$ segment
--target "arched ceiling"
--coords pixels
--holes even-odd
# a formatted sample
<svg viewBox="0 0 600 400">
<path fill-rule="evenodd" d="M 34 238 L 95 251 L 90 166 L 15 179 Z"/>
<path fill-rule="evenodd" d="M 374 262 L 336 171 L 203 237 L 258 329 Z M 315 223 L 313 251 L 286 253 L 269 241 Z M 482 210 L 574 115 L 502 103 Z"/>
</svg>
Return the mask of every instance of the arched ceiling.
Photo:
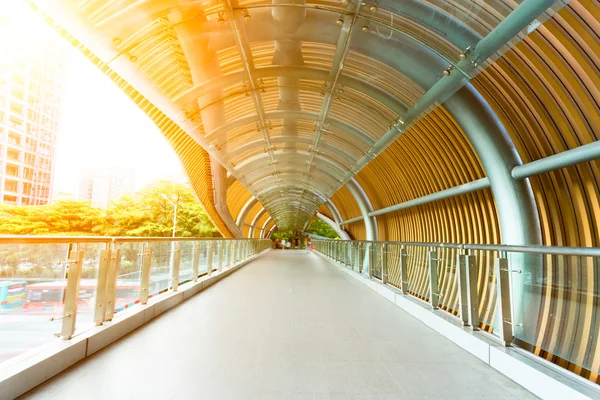
<svg viewBox="0 0 600 400">
<path fill-rule="evenodd" d="M 87 47 L 199 143 L 257 198 L 280 229 L 301 229 L 323 203 L 421 117 L 431 111 L 568 2 L 547 0 L 389 0 L 358 2 L 353 1 L 257 0 L 28 0 Z"/>
</svg>

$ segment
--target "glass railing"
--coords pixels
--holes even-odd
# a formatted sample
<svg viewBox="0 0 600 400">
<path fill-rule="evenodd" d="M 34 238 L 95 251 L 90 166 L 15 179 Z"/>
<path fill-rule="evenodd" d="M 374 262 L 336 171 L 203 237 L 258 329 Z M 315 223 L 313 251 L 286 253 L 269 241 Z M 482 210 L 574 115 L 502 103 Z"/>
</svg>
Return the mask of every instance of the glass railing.
<svg viewBox="0 0 600 400">
<path fill-rule="evenodd" d="M 179 286 L 215 271 L 228 268 L 270 247 L 272 242 L 267 239 L 169 238 L 54 237 L 32 236 L 0 236 L 0 364 L 60 338 L 68 339 L 89 328 L 112 320 L 114 316 L 163 293 L 178 290 Z M 227 258 L 235 252 L 237 259 Z"/>
<path fill-rule="evenodd" d="M 312 239 L 316 251 L 369 278 L 379 280 L 407 295 L 413 296 L 429 303 L 432 308 L 443 310 L 456 317 L 459 323 L 489 332 L 506 345 L 518 346 L 585 377 L 594 377 L 600 374 L 600 263 L 600 248 L 592 248 L 422 243 L 350 241 Z"/>
</svg>

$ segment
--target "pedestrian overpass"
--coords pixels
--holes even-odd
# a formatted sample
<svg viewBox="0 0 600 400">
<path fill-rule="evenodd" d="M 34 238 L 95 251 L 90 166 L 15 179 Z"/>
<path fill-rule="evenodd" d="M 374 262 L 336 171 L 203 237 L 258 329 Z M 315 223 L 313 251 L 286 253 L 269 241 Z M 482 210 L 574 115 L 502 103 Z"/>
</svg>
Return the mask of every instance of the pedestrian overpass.
<svg viewBox="0 0 600 400">
<path fill-rule="evenodd" d="M 61 311 L 63 348 L 86 347 L 72 362 L 96 353 L 89 343 L 109 343 L 130 329 L 112 328 L 112 313 L 129 322 L 113 325 L 136 327 L 188 295 L 177 287 L 186 280 L 194 292 L 204 287 L 196 258 L 204 260 L 209 283 L 270 246 L 267 240 L 276 230 L 301 236 L 316 217 L 331 226 L 342 240 L 313 239 L 314 254 L 275 251 L 263 254 L 238 273 L 82 364 L 81 374 L 116 355 L 115 348 L 136 353 L 150 332 L 169 318 L 183 324 L 182 310 L 204 309 L 207 296 L 218 296 L 256 273 L 257 283 L 282 296 L 282 301 L 252 291 L 247 304 L 270 299 L 256 315 L 259 319 L 246 343 L 243 335 L 247 313 L 226 314 L 241 320 L 228 344 L 246 350 L 240 362 L 231 364 L 232 351 L 223 340 L 214 339 L 216 352 L 188 354 L 177 341 L 178 362 L 191 368 L 194 354 L 206 358 L 207 377 L 223 365 L 253 370 L 243 380 L 260 370 L 255 360 L 269 361 L 264 353 L 250 361 L 250 342 L 284 364 L 271 373 L 299 374 L 291 356 L 281 341 L 292 325 L 322 327 L 323 341 L 305 349 L 308 355 L 319 349 L 326 355 L 356 343 L 358 352 L 372 337 L 385 342 L 400 323 L 414 326 L 409 314 L 539 396 L 595 396 L 600 372 L 599 330 L 600 154 L 600 59 L 600 6 L 592 0 L 449 0 L 271 0 L 80 0 L 25 0 L 49 25 L 93 62 L 157 124 L 182 161 L 200 201 L 225 239 L 219 241 L 192 240 L 168 243 L 161 262 L 131 237 L 79 242 L 57 237 L 58 244 L 68 245 L 68 269 L 84 261 L 76 255 L 91 252 L 107 270 L 79 283 L 107 313 L 88 309 L 88 322 L 99 324 L 100 340 L 76 334 L 77 295 L 72 294 L 72 312 Z M 278 398 L 300 394 L 395 396 L 421 373 L 437 382 L 459 383 L 455 366 L 442 370 L 439 357 L 406 373 L 383 368 L 385 357 L 371 342 L 358 361 L 374 362 L 373 368 L 347 367 L 347 387 L 362 381 L 358 390 L 296 391 L 290 382 L 276 390 L 267 384 L 250 393 Z M 2 385 L 29 389 L 48 378 L 29 360 L 17 361 Z M 351 287 L 377 310 L 390 310 L 390 320 L 373 310 L 377 334 L 344 318 L 370 318 L 350 295 Z M 115 251 L 125 251 L 131 240 L 140 247 L 128 256 L 140 264 L 133 279 L 121 279 Z M 294 279 L 321 287 L 316 293 L 328 313 L 320 314 L 314 299 L 298 304 L 306 294 Z M 427 358 L 427 342 L 415 340 L 397 351 L 411 353 L 416 364 Z M 77 366 L 38 390 L 45 397 L 55 381 L 58 394 L 77 373 Z M 403 309 L 397 310 L 347 278 L 355 278 Z M 214 379 L 215 393 L 239 399 L 219 385 L 223 376 Z M 6 237 L 5 246 L 33 246 L 37 239 L 21 243 Z M 335 334 L 346 346 L 322 349 Z M 342 286 L 336 298 L 320 282 Z M 470 396 L 482 381 L 463 382 Z M 137 291 L 116 304 L 116 292 Z M 361 392 L 378 386 L 380 381 L 390 392 Z M 185 384 L 194 389 L 195 375 L 187 371 Z M 161 360 L 174 360 L 167 342 Z M 188 258 L 185 269 L 177 261 L 184 252 Z M 445 395 L 419 391 L 413 397 Z M 272 337 L 273 348 L 265 348 L 264 337 Z M 97 243 L 95 250 L 81 250 L 86 243 Z M 269 320 L 268 308 L 283 320 Z M 293 333 L 295 338 L 306 332 L 305 326 Z M 430 337 L 419 325 L 419 338 Z M 340 323 L 339 331 L 324 320 Z M 280 310 L 288 303 L 289 316 Z"/>
</svg>

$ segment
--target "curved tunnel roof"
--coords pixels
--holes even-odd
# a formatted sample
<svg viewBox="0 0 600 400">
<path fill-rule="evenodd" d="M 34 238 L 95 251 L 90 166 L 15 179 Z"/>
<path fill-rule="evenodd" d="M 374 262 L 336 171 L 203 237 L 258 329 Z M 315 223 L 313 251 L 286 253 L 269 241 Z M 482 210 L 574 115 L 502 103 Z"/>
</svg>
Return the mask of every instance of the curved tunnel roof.
<svg viewBox="0 0 600 400">
<path fill-rule="evenodd" d="M 564 5 L 563 1 L 533 0 L 513 1 L 481 0 L 475 1 L 409 0 L 400 2 L 388 0 L 366 2 L 282 0 L 264 1 L 218 1 L 55 0 L 32 2 L 88 49 L 219 162 L 259 201 L 280 229 L 302 229 L 320 206 L 414 123 L 444 101 Z M 197 148 L 198 157 L 207 157 Z"/>
</svg>

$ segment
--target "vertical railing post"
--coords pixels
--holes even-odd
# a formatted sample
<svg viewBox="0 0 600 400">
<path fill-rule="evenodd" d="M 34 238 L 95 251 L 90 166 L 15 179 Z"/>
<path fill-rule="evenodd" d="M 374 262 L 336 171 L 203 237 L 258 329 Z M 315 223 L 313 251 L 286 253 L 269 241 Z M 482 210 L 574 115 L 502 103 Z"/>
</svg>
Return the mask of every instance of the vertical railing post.
<svg viewBox="0 0 600 400">
<path fill-rule="evenodd" d="M 174 243 L 172 247 L 171 264 L 172 277 L 171 275 L 172 291 L 178 291 L 179 281 L 180 258 L 181 252 L 180 243 Z"/>
<path fill-rule="evenodd" d="M 469 326 L 469 313 L 468 294 L 467 263 L 467 256 L 463 254 L 463 250 L 459 250 L 456 260 L 459 302 L 459 314 L 462 322 L 464 326 Z"/>
<path fill-rule="evenodd" d="M 365 255 L 364 259 L 366 262 L 366 267 L 369 278 L 372 278 L 373 274 L 372 268 L 373 268 L 371 256 L 371 246 L 372 246 L 371 242 L 367 242 L 365 248 Z"/>
<path fill-rule="evenodd" d="M 152 249 L 148 242 L 144 243 L 143 251 L 141 259 L 142 260 L 141 277 L 140 300 L 140 304 L 147 304 L 149 297 L 149 287 L 151 267 L 152 253 Z"/>
<path fill-rule="evenodd" d="M 352 242 L 347 241 L 345 242 L 344 243 L 344 251 L 345 263 L 347 267 L 350 267 L 350 255 L 349 251 L 351 243 Z"/>
<path fill-rule="evenodd" d="M 363 244 L 362 242 L 358 242 L 357 245 L 358 268 L 357 272 L 361 274 L 363 273 L 363 268 L 364 266 L 363 261 L 362 250 Z"/>
<path fill-rule="evenodd" d="M 79 288 L 81 276 L 81 271 L 83 259 L 83 251 L 79 250 L 77 245 L 74 245 L 69 254 L 68 267 L 68 274 L 64 297 L 63 316 L 57 319 L 62 319 L 62 325 L 60 335 L 61 339 L 66 340 L 71 339 L 75 331 L 76 325 L 77 309 L 79 301 Z"/>
<path fill-rule="evenodd" d="M 221 240 L 219 240 L 218 243 L 218 270 L 221 271 L 223 267 L 224 246 L 224 242 Z"/>
<path fill-rule="evenodd" d="M 513 338 L 511 308 L 510 283 L 510 273 L 508 259 L 503 251 L 496 260 L 495 266 L 496 272 L 497 294 L 497 311 L 500 320 L 499 335 L 504 345 L 508 347 L 511 343 Z"/>
<path fill-rule="evenodd" d="M 103 324 L 104 320 L 106 304 L 106 291 L 110 260 L 110 243 L 106 243 L 106 248 L 100 251 L 96 294 L 96 298 L 94 312 L 94 323 L 98 326 Z"/>
<path fill-rule="evenodd" d="M 212 275 L 213 267 L 213 262 L 214 246 L 214 242 L 209 240 L 208 244 L 207 265 L 207 275 L 210 276 Z"/>
<path fill-rule="evenodd" d="M 192 251 L 192 281 L 195 282 L 198 280 L 199 272 L 200 249 L 200 243 L 197 242 L 193 242 Z"/>
<path fill-rule="evenodd" d="M 433 309 L 438 309 L 439 299 L 438 271 L 437 273 L 438 265 L 437 252 L 435 248 L 431 248 L 428 252 L 429 281 L 430 291 L 430 297 L 431 305 Z"/>
<path fill-rule="evenodd" d="M 106 300 L 105 317 L 105 321 L 111 321 L 114 316 L 116 305 L 116 295 L 117 277 L 119 268 L 120 258 L 120 249 L 114 248 L 116 245 L 115 243 L 110 253 L 110 259 L 107 283 L 106 292 Z"/>
<path fill-rule="evenodd" d="M 381 272 L 382 284 L 386 284 L 388 280 L 387 258 L 387 246 L 385 243 L 381 245 L 380 254 L 381 268 Z"/>
<path fill-rule="evenodd" d="M 233 241 L 228 241 L 227 244 L 227 266 L 228 268 L 231 267 L 232 263 Z"/>
<path fill-rule="evenodd" d="M 399 264 L 400 272 L 401 290 L 403 294 L 408 294 L 408 288 L 409 284 L 408 279 L 407 251 L 405 247 L 402 245 L 399 250 Z"/>
<path fill-rule="evenodd" d="M 476 256 L 471 254 L 465 255 L 466 271 L 466 283 L 467 291 L 468 313 L 469 323 L 474 331 L 479 329 L 479 298 L 477 289 L 479 270 Z"/>
</svg>

